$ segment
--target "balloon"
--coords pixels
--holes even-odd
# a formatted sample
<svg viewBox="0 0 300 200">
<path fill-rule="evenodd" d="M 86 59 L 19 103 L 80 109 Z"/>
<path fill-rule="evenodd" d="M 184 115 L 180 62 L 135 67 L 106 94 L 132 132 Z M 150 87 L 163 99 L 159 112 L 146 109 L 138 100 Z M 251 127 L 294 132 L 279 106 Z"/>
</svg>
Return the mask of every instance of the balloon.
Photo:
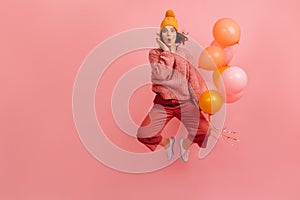
<svg viewBox="0 0 300 200">
<path fill-rule="evenodd" d="M 223 48 L 223 49 L 225 53 L 225 58 L 224 65 L 228 65 L 232 59 L 237 50 L 237 48 L 238 44 L 230 46 L 225 47 L 221 45 L 215 40 L 213 40 L 211 44 L 211 46 L 217 46 Z"/>
<path fill-rule="evenodd" d="M 216 41 L 223 46 L 230 46 L 238 43 L 240 39 L 240 28 L 238 24 L 232 19 L 228 18 L 220 18 L 215 24 L 213 28 L 213 35 Z"/>
<path fill-rule="evenodd" d="M 210 45 L 211 46 L 217 46 L 224 49 L 224 46 L 220 45 L 216 40 L 213 40 Z"/>
<path fill-rule="evenodd" d="M 232 59 L 234 54 L 234 48 L 231 46 L 224 48 L 225 56 L 225 58 L 224 65 L 228 65 Z"/>
<path fill-rule="evenodd" d="M 223 84 L 225 88 L 226 94 L 235 94 L 239 93 L 245 89 L 247 85 L 247 75 L 244 70 L 239 67 L 235 66 L 233 66 L 226 69 L 222 72 L 221 77 L 223 81 Z"/>
<path fill-rule="evenodd" d="M 217 91 L 213 90 L 207 90 L 201 94 L 198 102 L 200 109 L 204 112 L 208 114 L 213 114 L 220 110 L 223 104 L 223 103 L 222 99 L 220 95 Z"/>
<path fill-rule="evenodd" d="M 219 87 L 220 85 L 219 80 L 220 82 L 220 77 L 223 71 L 229 67 L 231 66 L 225 66 L 227 65 L 223 66 L 219 68 L 213 72 L 213 80 L 216 87 Z"/>
<path fill-rule="evenodd" d="M 220 47 L 214 46 L 210 46 L 206 48 L 205 48 L 200 55 L 199 58 L 198 66 L 201 68 L 208 70 L 215 70 L 218 68 L 223 66 L 225 61 L 225 54 L 224 50 Z"/>
<path fill-rule="evenodd" d="M 226 94 L 226 103 L 232 103 L 237 101 L 243 96 L 244 92 L 243 90 L 242 92 L 235 94 Z"/>
</svg>

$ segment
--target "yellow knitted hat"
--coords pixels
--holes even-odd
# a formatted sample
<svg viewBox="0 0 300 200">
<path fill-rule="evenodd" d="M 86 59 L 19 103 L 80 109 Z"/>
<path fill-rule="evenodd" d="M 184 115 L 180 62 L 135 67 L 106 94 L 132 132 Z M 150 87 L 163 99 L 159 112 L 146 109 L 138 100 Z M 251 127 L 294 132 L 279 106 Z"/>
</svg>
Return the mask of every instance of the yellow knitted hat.
<svg viewBox="0 0 300 200">
<path fill-rule="evenodd" d="M 160 26 L 161 29 L 166 26 L 173 26 L 177 32 L 178 30 L 178 23 L 174 13 L 172 10 L 167 10 L 165 16 L 165 17 L 162 22 Z"/>
</svg>

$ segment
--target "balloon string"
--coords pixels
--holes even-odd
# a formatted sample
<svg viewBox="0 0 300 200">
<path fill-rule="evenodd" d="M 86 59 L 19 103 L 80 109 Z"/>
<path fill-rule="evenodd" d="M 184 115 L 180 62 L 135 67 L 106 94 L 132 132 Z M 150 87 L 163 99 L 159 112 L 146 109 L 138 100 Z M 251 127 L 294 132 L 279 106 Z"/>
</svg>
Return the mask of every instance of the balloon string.
<svg viewBox="0 0 300 200">
<path fill-rule="evenodd" d="M 225 127 L 221 129 L 215 127 L 213 123 L 211 121 L 211 115 L 208 116 L 208 119 L 206 118 L 204 114 L 203 115 L 208 123 L 209 123 L 211 130 L 217 132 L 215 133 L 220 133 L 221 139 L 226 141 L 227 142 L 232 141 L 237 142 L 241 141 L 237 138 L 229 135 L 231 134 L 235 134 L 238 132 L 232 131 L 228 131 Z M 218 140 L 220 139 L 213 135 L 210 136 L 212 136 L 217 140 Z"/>
</svg>

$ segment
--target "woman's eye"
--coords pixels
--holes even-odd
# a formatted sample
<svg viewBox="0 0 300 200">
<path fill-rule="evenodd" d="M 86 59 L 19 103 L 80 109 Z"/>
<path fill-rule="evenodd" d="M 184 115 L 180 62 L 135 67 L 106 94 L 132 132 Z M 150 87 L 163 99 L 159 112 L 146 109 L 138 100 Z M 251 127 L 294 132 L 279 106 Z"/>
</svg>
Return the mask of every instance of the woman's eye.
<svg viewBox="0 0 300 200">
<path fill-rule="evenodd" d="M 165 29 L 163 29 L 162 32 L 165 33 L 168 31 Z"/>
<path fill-rule="evenodd" d="M 175 29 L 171 29 L 171 32 L 174 33 L 175 31 Z"/>
</svg>

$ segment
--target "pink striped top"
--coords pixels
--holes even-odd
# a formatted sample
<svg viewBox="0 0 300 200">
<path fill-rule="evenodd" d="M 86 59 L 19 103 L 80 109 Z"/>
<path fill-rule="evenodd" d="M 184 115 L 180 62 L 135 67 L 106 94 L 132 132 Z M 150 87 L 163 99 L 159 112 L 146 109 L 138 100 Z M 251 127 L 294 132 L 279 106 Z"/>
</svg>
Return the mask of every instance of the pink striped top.
<svg viewBox="0 0 300 200">
<path fill-rule="evenodd" d="M 178 47 L 176 53 L 172 53 L 161 49 L 154 49 L 150 50 L 149 55 L 149 59 L 152 69 L 151 79 L 152 81 L 152 91 L 161 95 L 165 99 L 171 99 L 184 100 L 193 99 L 198 102 L 199 97 L 207 88 L 204 79 L 191 63 L 192 56 L 188 52 L 187 50 Z"/>
</svg>

